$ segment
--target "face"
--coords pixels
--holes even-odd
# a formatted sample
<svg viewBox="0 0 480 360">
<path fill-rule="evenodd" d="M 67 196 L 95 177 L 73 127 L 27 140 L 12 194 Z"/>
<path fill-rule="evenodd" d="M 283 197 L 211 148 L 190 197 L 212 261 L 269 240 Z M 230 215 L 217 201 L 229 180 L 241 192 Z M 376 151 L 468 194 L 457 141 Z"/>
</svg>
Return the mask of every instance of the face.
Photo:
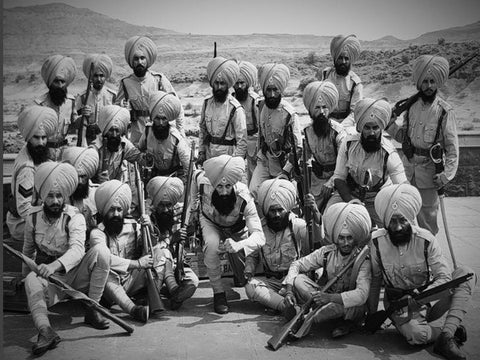
<svg viewBox="0 0 480 360">
<path fill-rule="evenodd" d="M 273 109 L 277 108 L 281 101 L 281 91 L 274 85 L 268 85 L 264 93 L 265 99 L 265 103 L 267 107 Z"/>
<path fill-rule="evenodd" d="M 118 205 L 112 205 L 109 209 L 105 216 L 106 219 L 123 219 L 123 209 L 120 205 L 116 204 Z"/>
<path fill-rule="evenodd" d="M 100 72 L 97 72 L 93 74 L 93 85 L 94 89 L 99 90 L 101 90 L 103 87 L 105 83 L 106 79 L 105 74 L 104 74 Z"/>
<path fill-rule="evenodd" d="M 50 86 L 52 88 L 57 88 L 66 89 L 66 81 L 64 79 L 56 77 Z"/>
<path fill-rule="evenodd" d="M 174 204 L 168 201 L 160 201 L 158 205 L 156 207 L 156 211 L 159 213 L 173 212 L 174 208 Z"/>
<path fill-rule="evenodd" d="M 425 95 L 430 96 L 434 94 L 437 90 L 438 87 L 436 82 L 434 78 L 432 77 L 427 76 L 422 82 L 420 85 L 420 89 Z"/>
<path fill-rule="evenodd" d="M 327 118 L 328 118 L 329 112 L 329 110 L 325 102 L 319 100 L 313 110 L 312 116 L 315 117 L 322 115 Z"/>
<path fill-rule="evenodd" d="M 138 50 L 134 55 L 132 61 L 132 62 L 134 73 L 137 77 L 144 77 L 147 70 L 147 59 L 145 55 L 142 51 Z"/>
<path fill-rule="evenodd" d="M 248 87 L 247 83 L 243 80 L 238 80 L 234 85 L 233 87 L 235 91 L 235 97 L 240 101 L 245 101 L 248 96 Z"/>
<path fill-rule="evenodd" d="M 65 202 L 63 195 L 57 190 L 53 190 L 49 192 L 44 200 L 44 209 L 45 213 L 48 217 L 52 217 L 57 218 L 61 215 Z"/>
<path fill-rule="evenodd" d="M 226 196 L 231 195 L 231 194 L 233 190 L 233 186 L 230 184 L 218 184 L 215 189 L 217 189 L 216 190 L 220 196 Z"/>
<path fill-rule="evenodd" d="M 344 256 L 351 254 L 355 246 L 355 241 L 353 236 L 348 230 L 344 229 L 343 228 L 337 239 L 337 246 L 339 249 L 341 254 Z"/>
<path fill-rule="evenodd" d="M 277 204 L 270 206 L 266 215 L 267 226 L 272 230 L 276 232 L 284 230 L 288 225 L 289 216 L 289 212 L 281 206 Z"/>
<path fill-rule="evenodd" d="M 362 130 L 362 133 L 364 137 L 368 139 L 369 137 L 377 139 L 381 134 L 381 129 L 379 125 L 375 122 L 367 122 Z"/>
<path fill-rule="evenodd" d="M 58 106 L 62 105 L 65 101 L 67 94 L 67 90 L 66 81 L 62 78 L 56 77 L 49 87 L 49 95 L 51 100 L 54 105 Z"/>
<path fill-rule="evenodd" d="M 33 147 L 42 146 L 46 146 L 47 142 L 47 135 L 45 131 L 43 130 L 37 130 L 39 131 L 35 132 L 31 139 L 29 139 L 29 141 L 32 145 Z"/>
<path fill-rule="evenodd" d="M 391 219 L 387 229 L 390 239 L 395 246 L 403 245 L 409 242 L 411 237 L 412 231 L 411 225 L 407 219 L 403 215 L 399 214 L 394 214 Z"/>
<path fill-rule="evenodd" d="M 339 75 L 343 75 L 344 76 L 348 74 L 351 65 L 349 56 L 348 56 L 347 52 L 342 52 L 334 63 L 336 71 Z"/>
<path fill-rule="evenodd" d="M 219 79 L 218 79 L 213 82 L 212 89 L 213 94 L 216 101 L 223 103 L 226 99 L 228 95 L 228 85 L 226 81 Z"/>
</svg>

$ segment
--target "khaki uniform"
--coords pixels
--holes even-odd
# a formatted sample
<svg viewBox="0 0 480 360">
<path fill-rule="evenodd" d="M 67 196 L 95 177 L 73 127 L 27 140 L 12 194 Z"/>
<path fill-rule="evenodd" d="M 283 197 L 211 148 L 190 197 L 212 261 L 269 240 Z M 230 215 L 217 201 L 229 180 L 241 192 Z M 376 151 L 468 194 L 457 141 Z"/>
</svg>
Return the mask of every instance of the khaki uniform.
<svg viewBox="0 0 480 360">
<path fill-rule="evenodd" d="M 245 111 L 246 116 L 247 136 L 247 178 L 249 182 L 252 176 L 252 175 L 257 163 L 257 156 L 258 148 L 257 150 L 258 134 L 258 126 L 259 112 L 258 105 L 259 95 L 249 88 L 248 98 L 244 101 L 240 102 L 243 107 Z"/>
</svg>

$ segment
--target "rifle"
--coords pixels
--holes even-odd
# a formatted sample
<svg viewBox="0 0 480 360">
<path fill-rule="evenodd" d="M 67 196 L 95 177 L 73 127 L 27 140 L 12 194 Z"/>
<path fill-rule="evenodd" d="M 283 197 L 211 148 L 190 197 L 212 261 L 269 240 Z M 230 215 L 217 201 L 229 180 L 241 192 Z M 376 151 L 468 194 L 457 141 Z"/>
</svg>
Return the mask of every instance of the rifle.
<svg viewBox="0 0 480 360">
<path fill-rule="evenodd" d="M 75 300 L 81 300 L 87 307 L 93 308 L 107 318 L 111 320 L 127 331 L 130 335 L 135 330 L 130 325 L 111 313 L 96 301 L 90 298 L 85 294 L 75 289 L 53 274 L 48 277 L 48 281 L 54 285 Z M 29 269 L 39 275 L 38 267 L 34 260 L 31 259 L 19 251 L 16 250 L 4 242 L 3 247 L 10 253 L 24 262 L 29 268 Z"/>
<path fill-rule="evenodd" d="M 303 163 L 302 162 L 303 171 L 303 188 L 304 194 L 310 193 L 311 181 L 311 173 L 312 167 L 307 164 L 307 158 L 306 149 L 307 147 L 306 140 L 304 137 L 303 142 L 303 148 L 302 157 Z M 304 209 L 305 219 L 307 227 L 308 233 L 309 253 L 313 252 L 314 248 L 313 243 L 313 218 L 310 209 L 305 206 Z"/>
<path fill-rule="evenodd" d="M 194 164 L 195 152 L 195 142 L 192 140 L 191 147 L 190 159 L 186 182 L 186 186 L 184 192 L 183 207 L 181 217 L 181 228 L 185 227 L 187 211 L 188 211 L 188 205 L 193 177 Z M 174 272 L 177 283 L 181 283 L 184 277 L 184 264 L 183 260 L 184 256 L 184 249 L 185 245 L 183 240 L 178 242 L 176 252 L 176 267 Z"/>
<path fill-rule="evenodd" d="M 313 296 L 303 305 L 298 313 L 287 323 L 282 327 L 278 333 L 273 336 L 268 340 L 267 344 L 270 349 L 275 351 L 282 346 L 285 339 L 291 334 L 293 334 L 300 330 L 303 324 L 312 319 L 318 307 L 315 308 L 307 315 L 313 302 Z M 358 251 L 356 255 L 339 271 L 337 275 L 327 282 L 321 290 L 322 292 L 326 292 L 330 288 L 337 282 L 339 278 L 343 276 L 354 264 L 357 258 L 358 258 L 368 251 L 368 247 L 366 244 L 361 251 Z"/>
<path fill-rule="evenodd" d="M 93 61 L 90 65 L 89 71 L 88 82 L 85 96 L 82 103 L 82 106 L 86 106 L 91 89 L 93 83 L 94 65 Z M 77 147 L 81 147 L 82 146 L 83 126 L 86 119 L 85 115 L 82 115 L 82 118 L 79 130 L 78 131 L 77 143 Z"/>
<path fill-rule="evenodd" d="M 413 300 L 420 305 L 424 305 L 430 302 L 443 298 L 446 294 L 450 293 L 450 290 L 469 280 L 475 274 L 471 273 L 467 274 L 425 291 L 417 295 L 412 296 Z M 375 333 L 380 328 L 384 321 L 392 315 L 396 311 L 408 306 L 409 302 L 409 297 L 403 297 L 398 300 L 391 302 L 386 310 L 381 310 L 374 313 L 367 317 L 364 327 L 368 332 Z"/>
<path fill-rule="evenodd" d="M 153 278 L 152 269 L 149 268 L 145 269 L 147 277 L 147 283 L 148 299 L 150 310 L 152 314 L 165 310 L 164 306 L 160 298 L 155 282 Z M 146 215 L 145 208 L 145 201 L 143 183 L 140 176 L 140 172 L 138 163 L 137 162 L 134 164 L 135 176 L 135 181 L 137 189 L 138 195 L 140 214 L 142 216 Z M 150 230 L 148 226 L 142 225 L 141 227 L 142 235 L 144 243 L 144 250 L 147 254 L 149 251 L 153 259 L 154 257 L 152 244 Z"/>
<path fill-rule="evenodd" d="M 294 174 L 295 174 L 300 177 L 301 173 L 299 165 L 298 156 L 296 146 L 295 137 L 293 131 L 293 125 L 289 125 L 290 129 L 289 133 L 290 137 L 291 146 L 291 150 L 293 153 L 293 166 Z M 297 185 L 298 195 L 300 199 L 302 210 L 305 210 L 304 205 L 304 195 L 302 187 L 302 184 L 297 183 Z"/>
<path fill-rule="evenodd" d="M 217 44 L 218 43 L 214 42 L 214 51 L 213 58 L 217 57 Z"/>
</svg>

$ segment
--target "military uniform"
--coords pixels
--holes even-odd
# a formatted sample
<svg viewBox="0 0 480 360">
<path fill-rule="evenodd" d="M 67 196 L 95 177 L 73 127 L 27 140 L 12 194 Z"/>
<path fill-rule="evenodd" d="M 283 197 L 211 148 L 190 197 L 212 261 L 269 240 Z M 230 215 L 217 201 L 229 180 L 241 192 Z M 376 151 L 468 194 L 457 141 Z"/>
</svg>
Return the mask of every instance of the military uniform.
<svg viewBox="0 0 480 360">
<path fill-rule="evenodd" d="M 98 187 L 98 184 L 93 184 L 89 179 L 89 193 L 87 198 L 79 200 L 75 200 L 71 199 L 71 205 L 77 208 L 83 215 L 85 219 L 86 223 L 87 230 L 87 234 L 90 234 L 91 230 L 96 227 L 97 223 L 96 216 L 97 214 L 97 210 L 95 202 L 95 192 Z M 88 238 L 87 236 L 87 241 L 86 245 L 89 247 Z"/>
</svg>

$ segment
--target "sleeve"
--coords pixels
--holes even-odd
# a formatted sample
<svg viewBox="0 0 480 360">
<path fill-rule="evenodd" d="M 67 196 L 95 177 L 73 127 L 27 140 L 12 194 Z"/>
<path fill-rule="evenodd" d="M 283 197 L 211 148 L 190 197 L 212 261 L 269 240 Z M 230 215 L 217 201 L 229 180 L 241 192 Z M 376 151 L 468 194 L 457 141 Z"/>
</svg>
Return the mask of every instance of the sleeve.
<svg viewBox="0 0 480 360">
<path fill-rule="evenodd" d="M 20 217 L 26 218 L 28 213 L 32 206 L 32 200 L 34 188 L 34 168 L 27 166 L 20 170 L 16 177 L 15 185 L 16 187 L 15 192 L 17 211 Z"/>
<path fill-rule="evenodd" d="M 138 149 L 143 152 L 147 150 L 146 145 L 146 132 L 144 132 L 141 136 L 139 141 L 138 144 Z"/>
<path fill-rule="evenodd" d="M 78 213 L 73 215 L 68 223 L 68 250 L 57 260 L 62 264 L 64 268 L 67 273 L 79 264 L 85 254 L 86 226 L 86 222 L 84 217 L 82 213 Z"/>
<path fill-rule="evenodd" d="M 75 109 L 78 114 L 79 110 L 83 107 L 83 101 L 82 94 L 78 94 L 75 99 Z"/>
<path fill-rule="evenodd" d="M 125 144 L 124 155 L 124 159 L 131 163 L 138 162 L 141 158 L 142 152 L 136 147 L 128 140 L 124 138 Z"/>
<path fill-rule="evenodd" d="M 445 154 L 445 174 L 448 180 L 450 181 L 454 178 L 458 168 L 459 158 L 459 148 L 457 131 L 456 126 L 456 119 L 455 114 L 453 110 L 448 110 L 445 118 L 443 121 L 444 125 L 442 131 L 443 129 L 443 138 Z"/>
<path fill-rule="evenodd" d="M 301 219 L 295 219 L 293 222 L 293 227 L 295 239 L 297 239 L 300 249 L 300 256 L 304 256 L 308 255 L 310 251 L 310 247 L 307 226 L 305 220 Z"/>
<path fill-rule="evenodd" d="M 333 179 L 335 179 L 346 180 L 348 175 L 347 160 L 347 141 L 345 138 L 345 140 L 341 142 L 341 145 L 338 152 L 335 170 L 334 169 Z"/>
<path fill-rule="evenodd" d="M 402 117 L 398 117 L 386 131 L 392 138 L 398 142 L 402 143 L 404 138 L 405 138 L 406 134 L 407 127 L 406 126 L 406 121 L 405 117 L 407 116 L 406 114 Z"/>
<path fill-rule="evenodd" d="M 362 83 L 358 83 L 355 87 L 352 97 L 350 105 L 350 109 L 352 113 L 353 113 L 356 104 L 359 100 L 363 99 L 363 85 Z"/>
<path fill-rule="evenodd" d="M 125 96 L 123 84 L 123 79 L 121 79 L 119 83 L 119 88 L 118 86 L 117 94 L 114 100 L 114 104 L 116 105 L 120 105 L 122 100 L 125 99 Z"/>
<path fill-rule="evenodd" d="M 27 216 L 25 224 L 24 242 L 23 244 L 22 253 L 26 256 L 34 260 L 35 260 L 36 251 L 34 243 L 33 234 L 33 227 L 32 223 L 31 216 Z M 30 271 L 29 267 L 24 263 L 22 261 L 22 275 L 26 277 Z"/>
<path fill-rule="evenodd" d="M 233 155 L 233 156 L 237 156 L 245 158 L 247 150 L 247 137 L 246 118 L 245 111 L 243 107 L 238 107 L 236 110 L 232 121 L 235 133 L 236 143 L 235 149 Z"/>
<path fill-rule="evenodd" d="M 189 168 L 190 162 L 190 147 L 188 143 L 185 139 L 185 138 L 181 137 L 179 140 L 177 147 L 177 153 L 184 170 L 185 176 L 189 175 L 187 173 Z"/>
<path fill-rule="evenodd" d="M 435 287 L 451 280 L 451 271 L 445 258 L 443 254 L 442 250 L 437 241 L 433 238 L 430 242 L 428 248 L 428 263 L 430 267 L 432 274 L 433 278 L 433 282 L 429 285 L 428 289 Z"/>
<path fill-rule="evenodd" d="M 369 245 L 370 252 L 371 274 L 371 278 L 370 291 L 368 297 L 368 310 L 370 314 L 372 314 L 377 311 L 378 307 L 381 286 L 383 277 L 381 269 L 379 264 L 379 260 L 377 254 L 377 250 L 372 240 Z"/>
<path fill-rule="evenodd" d="M 297 158 L 301 160 L 302 149 L 303 145 L 302 144 L 302 136 L 298 117 L 297 113 L 293 113 L 291 117 L 291 131 L 292 129 L 296 145 L 295 150 L 296 150 L 298 155 Z M 294 164 L 292 164 L 293 159 L 294 158 L 289 156 L 287 161 L 283 169 L 285 172 L 290 173 L 293 168 Z M 290 126 L 290 125 L 287 124 L 287 126 Z"/>
<path fill-rule="evenodd" d="M 110 269 L 118 273 L 127 273 L 128 268 L 130 264 L 130 260 L 111 254 L 110 257 Z M 90 234 L 90 243 L 91 247 L 99 244 L 103 244 L 107 246 L 106 236 L 104 232 L 97 228 L 92 230 Z"/>
<path fill-rule="evenodd" d="M 255 271 L 260 259 L 260 251 L 261 250 L 257 249 L 246 257 L 245 262 L 245 268 L 244 272 L 246 273 L 250 273 L 254 275 L 255 275 Z"/>
<path fill-rule="evenodd" d="M 199 153 L 201 152 L 206 153 L 206 149 L 208 145 L 205 141 L 207 133 L 208 134 L 206 126 L 206 121 L 205 116 L 207 101 L 204 101 L 202 107 L 200 120 L 199 127 Z"/>
<path fill-rule="evenodd" d="M 372 278 L 371 271 L 371 264 L 369 259 L 365 259 L 358 272 L 356 281 L 356 285 L 355 289 L 347 291 L 341 293 L 342 301 L 345 308 L 349 308 L 353 307 L 360 306 L 366 303 L 370 290 L 370 286 Z"/>
<path fill-rule="evenodd" d="M 387 162 L 387 166 L 388 174 L 394 184 L 408 183 L 408 182 L 402 160 L 396 151 L 390 153 Z"/>
<path fill-rule="evenodd" d="M 315 270 L 323 267 L 323 258 L 326 248 L 327 247 L 323 247 L 316 250 L 308 255 L 297 260 L 291 263 L 289 268 L 288 273 L 282 283 L 284 285 L 293 285 L 294 280 L 298 274 L 307 272 L 311 270 Z"/>
<path fill-rule="evenodd" d="M 251 198 L 247 203 L 244 212 L 245 219 L 249 234 L 248 238 L 244 240 L 241 240 L 246 256 L 265 245 L 265 237 L 263 231 L 261 222 L 259 217 L 257 211 L 253 198 Z"/>
</svg>

